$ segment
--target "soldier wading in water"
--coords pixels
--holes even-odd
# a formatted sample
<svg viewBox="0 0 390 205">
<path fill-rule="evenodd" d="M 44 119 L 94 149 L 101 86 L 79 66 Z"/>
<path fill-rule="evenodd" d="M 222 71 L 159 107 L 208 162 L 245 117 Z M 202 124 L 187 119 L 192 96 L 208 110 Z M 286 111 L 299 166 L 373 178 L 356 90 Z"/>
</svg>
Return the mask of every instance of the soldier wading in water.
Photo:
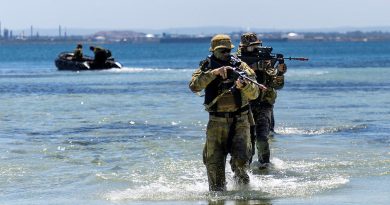
<svg viewBox="0 0 390 205">
<path fill-rule="evenodd" d="M 259 86 L 242 79 L 232 80 L 231 75 L 234 67 L 244 72 L 250 79 L 255 79 L 255 73 L 248 65 L 237 58 L 233 57 L 230 53 L 234 47 L 229 36 L 220 34 L 212 37 L 210 50 L 212 54 L 202 61 L 199 68 L 193 74 L 189 86 L 193 92 L 199 92 L 204 89 L 205 93 L 204 105 L 209 113 L 209 119 L 206 134 L 207 137 L 203 152 L 203 161 L 206 166 L 210 191 L 222 191 L 226 190 L 225 168 L 227 155 L 231 154 L 231 166 L 234 173 L 234 178 L 237 183 L 242 184 L 249 184 L 249 178 L 247 171 L 252 153 L 252 148 L 250 136 L 250 122 L 252 117 L 249 113 L 249 101 L 257 98 L 259 94 Z"/>
<path fill-rule="evenodd" d="M 260 168 L 265 168 L 269 166 L 270 162 L 270 149 L 268 140 L 268 136 L 272 127 L 272 121 L 273 109 L 277 94 L 276 90 L 282 89 L 284 85 L 284 75 L 287 71 L 287 67 L 284 62 L 282 54 L 277 54 L 278 64 L 274 67 L 272 64 L 271 60 L 265 60 L 258 58 L 259 54 L 259 46 L 262 46 L 262 42 L 257 37 L 255 33 L 246 33 L 241 36 L 241 40 L 238 51 L 236 56 L 248 64 L 255 73 L 257 82 L 266 86 L 267 90 L 261 92 L 258 98 L 250 102 L 251 107 L 255 121 L 256 126 L 255 130 L 256 136 L 256 145 L 258 152 L 258 160 L 260 164 Z"/>
</svg>

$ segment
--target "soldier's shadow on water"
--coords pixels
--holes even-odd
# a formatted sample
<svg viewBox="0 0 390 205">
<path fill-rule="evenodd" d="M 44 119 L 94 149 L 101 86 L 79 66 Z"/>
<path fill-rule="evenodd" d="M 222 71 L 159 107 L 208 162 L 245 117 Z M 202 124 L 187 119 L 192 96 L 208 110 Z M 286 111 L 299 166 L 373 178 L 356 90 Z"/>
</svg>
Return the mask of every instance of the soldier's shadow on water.
<svg viewBox="0 0 390 205">
<path fill-rule="evenodd" d="M 244 185 L 239 185 L 235 184 L 234 187 L 235 190 L 230 191 L 216 192 L 209 192 L 208 195 L 208 204 L 211 205 L 266 205 L 272 205 L 271 200 L 268 196 L 267 198 L 268 193 L 262 192 L 258 190 L 250 190 L 250 186 Z"/>
<path fill-rule="evenodd" d="M 267 199 L 263 199 L 259 200 L 214 200 L 210 200 L 208 201 L 208 205 L 272 205 L 271 200 Z"/>
</svg>

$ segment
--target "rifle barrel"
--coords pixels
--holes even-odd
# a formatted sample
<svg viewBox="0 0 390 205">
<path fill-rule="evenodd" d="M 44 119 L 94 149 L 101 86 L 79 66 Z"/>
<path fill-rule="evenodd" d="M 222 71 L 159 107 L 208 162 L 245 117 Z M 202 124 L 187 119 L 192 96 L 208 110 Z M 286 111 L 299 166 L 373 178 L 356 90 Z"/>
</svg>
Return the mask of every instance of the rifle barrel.
<svg viewBox="0 0 390 205">
<path fill-rule="evenodd" d="M 260 88 L 263 89 L 267 89 L 267 87 L 262 84 L 261 84 L 257 82 L 255 81 L 257 80 L 254 80 L 246 76 L 240 75 L 240 77 L 241 77 L 248 80 L 249 81 L 255 84 Z"/>
<path fill-rule="evenodd" d="M 288 58 L 283 58 L 281 59 L 290 60 L 295 60 L 304 61 L 308 61 L 309 59 L 308 58 L 300 57 L 286 57 Z"/>
</svg>

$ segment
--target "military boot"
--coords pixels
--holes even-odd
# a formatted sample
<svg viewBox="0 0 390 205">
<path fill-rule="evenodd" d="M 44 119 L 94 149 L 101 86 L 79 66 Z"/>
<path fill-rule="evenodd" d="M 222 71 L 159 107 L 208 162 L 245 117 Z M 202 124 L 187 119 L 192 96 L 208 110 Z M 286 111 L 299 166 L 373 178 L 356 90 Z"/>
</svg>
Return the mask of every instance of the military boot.
<svg viewBox="0 0 390 205">
<path fill-rule="evenodd" d="M 234 173 L 234 178 L 233 176 L 234 181 L 238 184 L 240 184 L 244 185 L 249 184 L 250 180 L 249 176 L 245 170 L 241 168 L 242 169 L 237 169 Z"/>
<path fill-rule="evenodd" d="M 241 184 L 249 184 L 250 178 L 249 180 L 249 176 L 246 171 L 247 167 L 247 165 L 243 165 L 239 167 L 235 164 L 234 164 L 232 160 L 230 160 L 231 167 L 234 174 L 233 178 L 236 183 Z"/>
<path fill-rule="evenodd" d="M 212 191 L 226 191 L 225 171 L 224 167 L 216 166 L 209 165 L 208 167 L 207 165 L 207 171 L 209 186 L 209 190 Z"/>
</svg>

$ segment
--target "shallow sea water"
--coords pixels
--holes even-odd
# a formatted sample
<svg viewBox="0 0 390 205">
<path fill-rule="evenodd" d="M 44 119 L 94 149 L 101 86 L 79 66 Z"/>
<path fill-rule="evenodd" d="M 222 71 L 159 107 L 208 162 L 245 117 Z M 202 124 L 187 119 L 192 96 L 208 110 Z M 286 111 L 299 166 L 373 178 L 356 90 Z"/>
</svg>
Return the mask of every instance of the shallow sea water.
<svg viewBox="0 0 390 205">
<path fill-rule="evenodd" d="M 277 134 L 271 139 L 272 167 L 266 171 L 252 170 L 250 174 L 251 181 L 248 187 L 240 187 L 234 184 L 229 164 L 227 168 L 228 191 L 223 193 L 209 193 L 206 172 L 201 155 L 204 143 L 207 115 L 202 105 L 203 99 L 188 91 L 188 82 L 199 61 L 207 54 L 208 44 L 117 44 L 107 45 L 119 61 L 125 65 L 125 69 L 89 72 L 58 72 L 53 63 L 56 54 L 64 50 L 72 50 L 73 44 L 0 45 L 0 191 L 0 204 L 341 204 L 390 204 L 390 148 L 390 80 L 389 43 L 335 43 L 330 45 L 323 43 L 274 42 L 274 49 L 287 54 L 307 56 L 312 59 L 307 63 L 289 62 L 285 88 L 278 93 L 278 100 L 275 106 L 276 128 Z M 377 61 L 372 60 L 370 55 L 377 56 Z M 362 51 L 359 56 L 355 51 Z"/>
</svg>

